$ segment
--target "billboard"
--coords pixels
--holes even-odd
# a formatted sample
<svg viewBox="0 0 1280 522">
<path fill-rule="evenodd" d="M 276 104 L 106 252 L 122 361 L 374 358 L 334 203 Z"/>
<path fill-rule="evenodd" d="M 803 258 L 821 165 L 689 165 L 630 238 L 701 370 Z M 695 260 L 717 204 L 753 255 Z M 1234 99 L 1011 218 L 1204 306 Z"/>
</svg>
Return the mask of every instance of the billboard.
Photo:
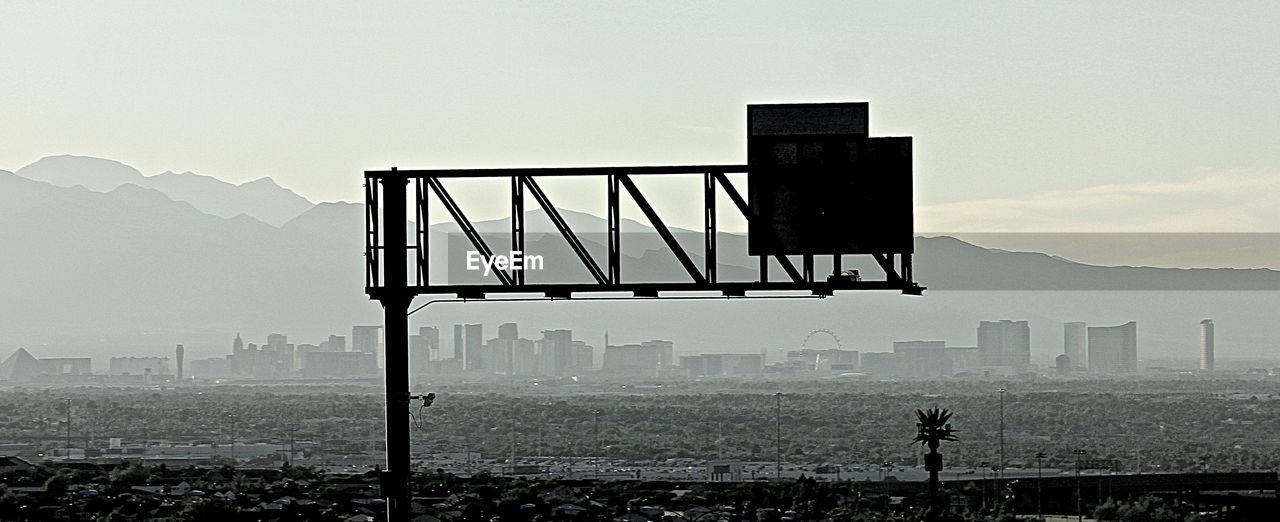
<svg viewBox="0 0 1280 522">
<path fill-rule="evenodd" d="M 828 103 L 816 104 L 748 105 L 748 198 L 754 217 L 749 224 L 749 251 L 751 255 L 813 255 L 887 253 L 909 253 L 913 251 L 912 174 L 911 137 L 869 138 L 867 103 Z"/>
</svg>

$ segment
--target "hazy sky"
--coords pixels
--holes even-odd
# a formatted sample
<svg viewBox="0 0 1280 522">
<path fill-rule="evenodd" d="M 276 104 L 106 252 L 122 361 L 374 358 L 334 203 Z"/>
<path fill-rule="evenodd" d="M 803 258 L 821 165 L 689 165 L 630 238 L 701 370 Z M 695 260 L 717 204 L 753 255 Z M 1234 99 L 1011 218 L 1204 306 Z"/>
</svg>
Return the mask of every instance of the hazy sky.
<svg viewBox="0 0 1280 522">
<path fill-rule="evenodd" d="M 240 183 L 266 175 L 314 200 L 357 200 L 364 168 L 744 162 L 744 105 L 753 102 L 870 100 L 874 135 L 915 135 L 919 229 L 1024 230 L 1027 216 L 1039 216 L 1038 228 L 1064 230 L 1114 226 L 1163 230 L 1280 229 L 1280 217 L 1271 207 L 1280 190 L 1280 47 L 1278 2 L 645 2 L 56 2 L 0 2 L 0 168 L 13 170 L 49 154 L 81 154 L 118 159 L 148 173 L 185 169 Z M 588 210 L 599 198 L 580 199 L 564 189 L 561 204 Z M 697 221 L 699 210 L 672 219 Z"/>
</svg>

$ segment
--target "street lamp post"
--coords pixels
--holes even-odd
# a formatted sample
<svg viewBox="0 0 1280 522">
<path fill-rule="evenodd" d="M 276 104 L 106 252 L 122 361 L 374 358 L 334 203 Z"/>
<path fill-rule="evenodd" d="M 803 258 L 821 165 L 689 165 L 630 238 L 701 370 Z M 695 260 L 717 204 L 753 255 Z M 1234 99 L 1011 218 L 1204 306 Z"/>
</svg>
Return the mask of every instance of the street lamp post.
<svg viewBox="0 0 1280 522">
<path fill-rule="evenodd" d="M 1083 506 L 1080 473 L 1082 464 L 1081 460 L 1086 451 L 1081 449 L 1078 449 L 1073 452 L 1076 457 L 1076 488 L 1077 510 L 1077 515 L 1078 521 L 1082 522 L 1083 518 Z"/>
<path fill-rule="evenodd" d="M 297 424 L 290 424 L 288 428 L 289 432 L 289 441 L 290 445 L 289 456 L 289 462 L 291 466 L 296 462 L 296 433 L 299 428 Z"/>
<path fill-rule="evenodd" d="M 981 486 L 982 509 L 986 509 L 987 505 L 987 490 L 986 492 L 987 484 L 986 485 L 987 478 L 987 474 L 988 462 L 981 462 L 980 466 L 982 477 L 982 488 Z"/>
<path fill-rule="evenodd" d="M 1037 519 L 1044 520 L 1042 501 L 1042 487 L 1043 477 L 1042 473 L 1043 461 L 1048 455 L 1044 452 L 1037 452 L 1035 455 L 1037 462 Z"/>
<path fill-rule="evenodd" d="M 597 409 L 592 411 L 594 418 L 595 458 L 595 477 L 598 481 L 600 473 L 600 438 L 599 423 L 601 410 Z"/>
<path fill-rule="evenodd" d="M 66 436 L 64 460 L 70 460 L 71 438 L 72 425 L 71 420 L 71 403 L 72 399 L 64 397 L 66 414 Z"/>
<path fill-rule="evenodd" d="M 781 449 L 781 424 L 780 419 L 782 399 L 782 393 L 778 392 L 774 394 L 776 399 L 775 414 L 775 435 L 776 451 L 775 474 L 776 478 L 780 480 L 782 478 L 781 471 L 782 450 Z"/>
<path fill-rule="evenodd" d="M 540 417 L 540 421 L 538 429 L 538 457 L 541 458 L 545 457 L 544 450 L 544 435 L 546 423 L 546 408 L 544 407 Z"/>
<path fill-rule="evenodd" d="M 1006 389 L 1002 387 L 997 390 L 999 394 L 999 413 L 1000 417 L 999 426 L 999 459 L 998 463 L 999 469 L 997 479 L 997 485 L 1003 477 L 1005 462 L 1005 444 L 1004 435 L 1005 429 L 1004 406 L 1004 400 Z"/>
</svg>

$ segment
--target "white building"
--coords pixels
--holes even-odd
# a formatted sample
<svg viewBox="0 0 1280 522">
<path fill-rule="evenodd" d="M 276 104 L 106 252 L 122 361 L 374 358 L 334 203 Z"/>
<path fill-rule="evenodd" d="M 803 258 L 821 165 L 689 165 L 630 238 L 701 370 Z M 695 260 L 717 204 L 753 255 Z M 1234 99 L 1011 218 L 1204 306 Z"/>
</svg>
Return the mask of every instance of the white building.
<svg viewBox="0 0 1280 522">
<path fill-rule="evenodd" d="M 1205 371 L 1214 371 L 1215 365 L 1214 323 L 1211 318 L 1200 321 L 1200 351 L 1201 355 L 1200 360 L 1200 370 Z"/>
</svg>

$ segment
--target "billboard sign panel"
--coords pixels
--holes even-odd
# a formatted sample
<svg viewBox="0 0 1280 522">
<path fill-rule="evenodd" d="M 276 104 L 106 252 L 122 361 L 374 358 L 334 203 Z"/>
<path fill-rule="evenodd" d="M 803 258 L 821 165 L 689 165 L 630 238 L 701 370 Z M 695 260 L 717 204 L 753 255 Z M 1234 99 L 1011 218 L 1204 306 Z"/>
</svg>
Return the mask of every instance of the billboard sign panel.
<svg viewBox="0 0 1280 522">
<path fill-rule="evenodd" d="M 753 255 L 808 255 L 878 253 L 910 253 L 913 249 L 911 137 L 869 138 L 867 103 L 826 103 L 822 104 L 748 105 L 748 197 L 754 216 L 749 225 L 749 252 Z"/>
</svg>

